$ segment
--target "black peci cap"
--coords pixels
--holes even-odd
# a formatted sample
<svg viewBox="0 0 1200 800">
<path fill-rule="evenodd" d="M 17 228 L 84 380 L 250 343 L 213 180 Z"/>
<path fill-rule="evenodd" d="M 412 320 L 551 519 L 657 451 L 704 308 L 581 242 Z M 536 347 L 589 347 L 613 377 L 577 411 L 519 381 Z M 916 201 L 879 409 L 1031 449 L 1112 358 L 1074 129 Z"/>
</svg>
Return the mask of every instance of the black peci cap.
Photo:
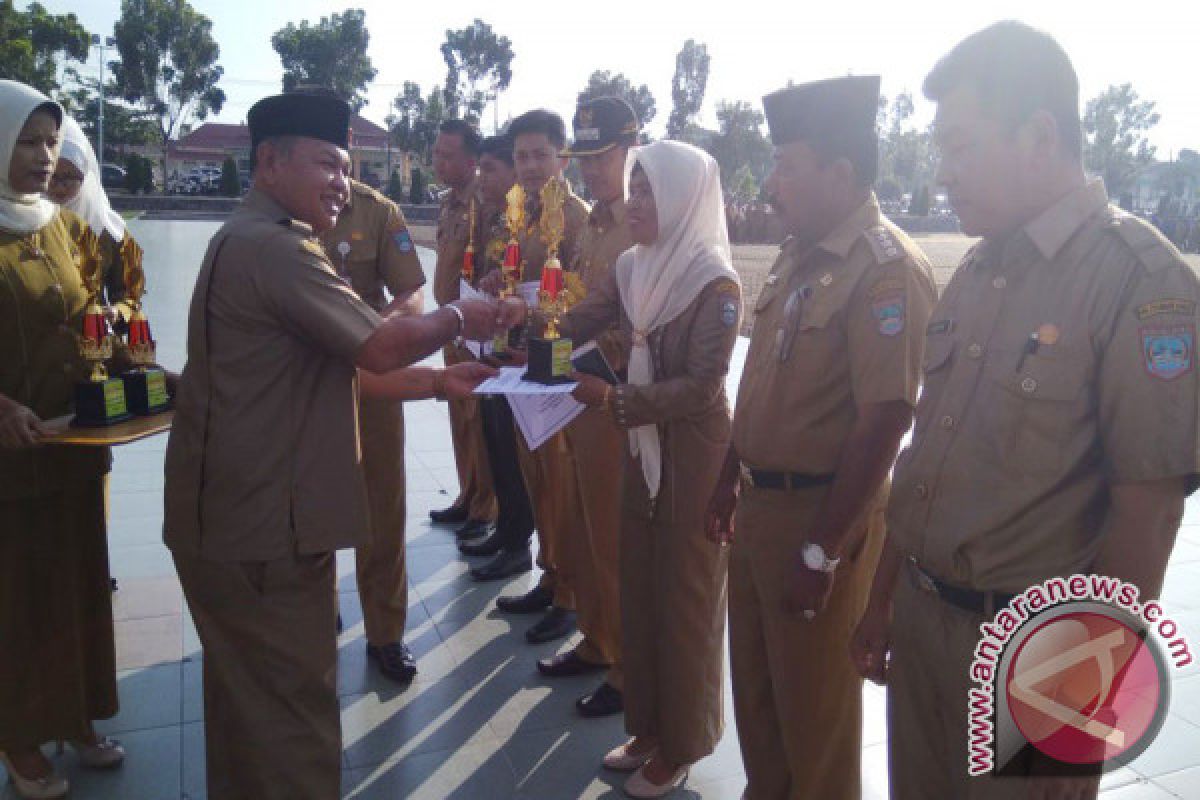
<svg viewBox="0 0 1200 800">
<path fill-rule="evenodd" d="M 640 123 L 635 112 L 628 102 L 621 98 L 609 96 L 593 99 L 580 104 L 573 119 L 574 142 L 562 151 L 562 156 L 579 156 L 599 154 L 619 145 L 628 145 L 634 142 L 640 129 Z"/>
<path fill-rule="evenodd" d="M 253 149 L 264 139 L 279 136 L 299 136 L 317 139 L 331 143 L 343 149 L 348 149 L 349 137 L 350 107 L 345 101 L 331 94 L 301 91 L 269 96 L 258 101 L 248 112 L 247 121 L 250 128 Z"/>
<path fill-rule="evenodd" d="M 849 158 L 867 183 L 874 180 L 877 167 L 878 151 L 878 137 L 876 129 L 880 83 L 880 76 L 848 76 L 788 87 L 765 96 L 763 104 L 772 142 L 778 146 L 802 140 L 824 155 Z"/>
</svg>

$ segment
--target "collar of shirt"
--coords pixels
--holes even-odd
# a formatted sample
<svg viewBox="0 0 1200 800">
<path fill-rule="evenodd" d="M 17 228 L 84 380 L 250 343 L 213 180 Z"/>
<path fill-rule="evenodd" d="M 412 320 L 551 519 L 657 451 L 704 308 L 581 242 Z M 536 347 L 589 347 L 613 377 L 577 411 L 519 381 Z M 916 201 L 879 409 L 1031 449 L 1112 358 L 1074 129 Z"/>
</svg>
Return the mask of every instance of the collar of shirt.
<svg viewBox="0 0 1200 800">
<path fill-rule="evenodd" d="M 1108 198 L 1102 179 L 1095 178 L 1069 193 L 1025 226 L 1023 230 L 1047 262 L 1052 262 L 1066 244 L 1089 218 L 1107 206 Z"/>
<path fill-rule="evenodd" d="M 621 199 L 609 202 L 603 202 L 599 201 L 594 205 L 589 214 L 589 224 L 599 229 L 603 232 L 621 224 L 625 218 L 625 204 Z"/>
<path fill-rule="evenodd" d="M 830 233 L 816 245 L 815 249 L 824 251 L 842 260 L 846 259 L 855 243 L 867 229 L 879 225 L 881 220 L 881 212 L 873 191 L 864 203 L 857 208 Z"/>
<path fill-rule="evenodd" d="M 260 189 L 251 188 L 243 200 L 243 207 L 251 212 L 268 218 L 273 222 L 287 224 L 306 235 L 312 235 L 312 228 L 308 224 L 294 218 L 272 197 Z"/>
<path fill-rule="evenodd" d="M 466 208 L 475 197 L 477 192 L 477 178 L 473 177 L 469 183 L 460 190 L 452 188 L 447 194 L 444 201 L 446 206 L 452 208 Z"/>
</svg>

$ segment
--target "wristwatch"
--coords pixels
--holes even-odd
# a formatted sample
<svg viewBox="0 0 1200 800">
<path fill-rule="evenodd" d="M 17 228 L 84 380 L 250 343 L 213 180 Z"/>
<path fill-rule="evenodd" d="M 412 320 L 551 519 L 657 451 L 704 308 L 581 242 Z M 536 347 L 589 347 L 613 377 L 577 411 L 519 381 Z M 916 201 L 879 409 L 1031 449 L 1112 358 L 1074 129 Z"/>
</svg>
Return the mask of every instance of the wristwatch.
<svg viewBox="0 0 1200 800">
<path fill-rule="evenodd" d="M 840 559 L 832 559 L 828 558 L 822 546 L 814 542 L 806 542 L 801 549 L 801 555 L 804 566 L 810 570 L 825 573 L 834 573 L 840 563 Z"/>
</svg>

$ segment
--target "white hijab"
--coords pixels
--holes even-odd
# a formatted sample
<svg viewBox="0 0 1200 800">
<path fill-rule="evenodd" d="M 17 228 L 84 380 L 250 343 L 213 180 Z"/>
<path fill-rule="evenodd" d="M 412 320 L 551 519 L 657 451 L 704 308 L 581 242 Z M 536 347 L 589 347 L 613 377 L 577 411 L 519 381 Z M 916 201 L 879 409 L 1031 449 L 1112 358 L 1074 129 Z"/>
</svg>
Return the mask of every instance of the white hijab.
<svg viewBox="0 0 1200 800">
<path fill-rule="evenodd" d="M 9 182 L 8 178 L 13 155 L 20 132 L 32 113 L 43 105 L 49 105 L 61 121 L 63 114 L 61 107 L 40 92 L 25 84 L 9 80 L 0 80 L 0 230 L 13 234 L 24 235 L 40 230 L 51 222 L 59 208 L 39 193 L 31 194 L 21 194 L 14 191 Z"/>
<path fill-rule="evenodd" d="M 112 210 L 107 196 L 103 188 L 100 169 L 94 150 L 79 124 L 69 116 L 65 116 L 60 131 L 61 147 L 59 159 L 66 159 L 78 168 L 84 177 L 78 195 L 63 206 L 78 215 L 98 234 L 107 231 L 117 243 L 123 241 L 126 231 L 124 222 L 120 215 Z"/>
<path fill-rule="evenodd" d="M 685 143 L 663 140 L 630 151 L 626 164 L 626 198 L 629 178 L 636 163 L 644 170 L 653 192 L 658 221 L 658 238 L 651 246 L 636 245 L 622 254 L 615 266 L 622 304 L 634 328 L 633 346 L 628 371 L 628 383 L 640 386 L 654 382 L 653 365 L 647 340 L 650 333 L 680 316 L 711 281 L 723 277 L 741 284 L 732 264 L 718 165 L 705 151 Z M 651 498 L 658 496 L 661 480 L 661 446 L 657 425 L 650 424 L 629 430 L 632 454 L 639 459 Z"/>
</svg>

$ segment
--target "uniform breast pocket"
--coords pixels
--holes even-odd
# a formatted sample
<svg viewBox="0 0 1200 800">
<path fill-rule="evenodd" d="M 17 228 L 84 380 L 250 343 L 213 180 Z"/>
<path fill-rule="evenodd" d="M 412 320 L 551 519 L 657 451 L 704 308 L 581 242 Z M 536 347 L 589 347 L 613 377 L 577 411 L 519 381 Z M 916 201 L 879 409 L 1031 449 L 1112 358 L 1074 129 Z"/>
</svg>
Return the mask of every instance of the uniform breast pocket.
<svg viewBox="0 0 1200 800">
<path fill-rule="evenodd" d="M 983 422 L 989 446 L 999 458 L 1024 472 L 1056 472 L 1062 463 L 1068 442 L 1086 421 L 1090 411 L 1088 384 L 1089 365 L 1082 355 L 1063 351 L 1048 355 L 1039 354 L 1027 356 L 1020 365 L 997 369 L 987 384 L 989 397 Z"/>
<path fill-rule="evenodd" d="M 956 340 L 944 335 L 927 338 L 922 365 L 922 383 L 919 393 L 914 438 L 919 438 L 932 416 L 950 373 L 957 345 Z"/>
</svg>

